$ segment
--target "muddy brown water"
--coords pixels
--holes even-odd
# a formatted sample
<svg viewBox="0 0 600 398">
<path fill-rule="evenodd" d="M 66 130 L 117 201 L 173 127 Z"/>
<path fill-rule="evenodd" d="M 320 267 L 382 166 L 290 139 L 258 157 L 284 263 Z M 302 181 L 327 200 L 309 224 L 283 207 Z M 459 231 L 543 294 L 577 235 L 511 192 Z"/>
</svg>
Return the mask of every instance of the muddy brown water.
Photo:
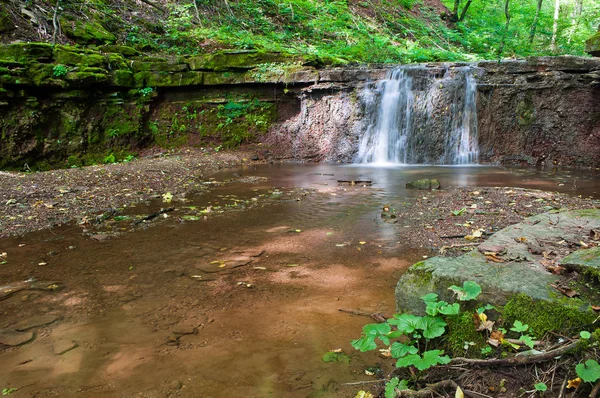
<svg viewBox="0 0 600 398">
<path fill-rule="evenodd" d="M 230 170 L 213 176 L 216 181 L 232 180 L 186 202 L 173 201 L 176 210 L 147 228 L 140 228 L 98 241 L 81 232 L 91 226 L 73 224 L 0 241 L 0 252 L 7 252 L 6 263 L 0 266 L 0 286 L 30 279 L 58 282 L 59 291 L 22 290 L 0 302 L 0 328 L 15 328 L 20 321 L 34 321 L 49 313 L 59 319 L 52 324 L 34 328 L 36 339 L 24 345 L 0 350 L 0 388 L 19 388 L 13 396 L 154 397 L 350 397 L 361 387 L 343 384 L 372 379 L 363 372 L 367 366 L 390 366 L 375 353 L 357 354 L 349 344 L 371 319 L 339 312 L 339 308 L 390 314 L 394 312 L 394 287 L 400 275 L 411 264 L 432 253 L 426 249 L 409 247 L 396 240 L 396 226 L 381 222 L 379 215 L 382 204 L 409 202 L 421 192 L 404 190 L 407 181 L 430 177 L 439 179 L 443 186 L 512 186 L 600 196 L 600 181 L 594 172 L 549 172 L 488 167 L 378 167 L 285 164 Z M 159 201 L 124 209 L 122 215 L 149 214 L 166 205 Z M 324 363 L 321 358 L 327 351 L 340 348 L 351 358 L 349 362 Z M 198 213 L 197 221 L 182 220 L 183 208 L 205 209 L 211 205 L 211 213 Z M 338 186 L 337 180 L 373 180 L 373 186 Z M 131 220 L 110 227 L 110 233 L 131 225 Z"/>
</svg>

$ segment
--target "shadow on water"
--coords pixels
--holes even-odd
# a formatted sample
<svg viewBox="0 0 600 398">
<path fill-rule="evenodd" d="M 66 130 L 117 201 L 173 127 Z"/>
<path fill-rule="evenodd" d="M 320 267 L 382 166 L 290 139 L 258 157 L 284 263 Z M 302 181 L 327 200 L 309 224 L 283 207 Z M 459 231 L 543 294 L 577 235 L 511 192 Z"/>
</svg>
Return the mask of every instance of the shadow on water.
<svg viewBox="0 0 600 398">
<path fill-rule="evenodd" d="M 65 288 L 55 293 L 21 292 L 1 302 L 0 329 L 48 313 L 62 317 L 58 323 L 38 329 L 36 340 L 24 346 L 1 351 L 0 379 L 11 387 L 29 386 L 18 393 L 24 396 L 42 395 L 79 396 L 288 397 L 353 396 L 357 389 L 342 383 L 370 379 L 364 375 L 364 368 L 383 361 L 374 353 L 357 355 L 349 343 L 370 319 L 338 312 L 338 307 L 391 314 L 394 310 L 393 287 L 404 269 L 429 252 L 398 243 L 395 227 L 377 221 L 382 204 L 408 201 L 422 193 L 404 189 L 406 182 L 421 178 L 437 178 L 444 188 L 455 186 L 513 186 L 598 196 L 598 177 L 592 173 L 554 172 L 486 167 L 369 167 L 361 165 L 298 165 L 282 164 L 229 170 L 213 176 L 218 181 L 234 178 L 233 182 L 213 188 L 209 193 L 172 205 L 203 208 L 235 200 L 256 204 L 242 211 L 238 206 L 220 214 L 210 213 L 194 222 L 183 220 L 179 209 L 153 227 L 139 229 L 100 242 L 81 236 L 83 226 L 71 225 L 0 241 L 0 252 L 8 252 L 8 263 L 0 267 L 0 285 L 29 278 L 59 281 Z M 350 362 L 326 363 L 320 359 L 327 351 L 339 348 L 349 355 Z M 150 213 L 165 205 L 160 201 L 127 209 L 127 213 Z M 59 356 L 54 350 L 60 341 L 74 341 L 79 347 Z M 338 186 L 337 180 L 372 180 L 372 186 Z M 226 264 L 231 258 L 251 262 L 236 269 Z M 251 198 L 275 196 L 278 200 L 253 202 Z M 247 252 L 263 254 L 249 258 Z"/>
</svg>

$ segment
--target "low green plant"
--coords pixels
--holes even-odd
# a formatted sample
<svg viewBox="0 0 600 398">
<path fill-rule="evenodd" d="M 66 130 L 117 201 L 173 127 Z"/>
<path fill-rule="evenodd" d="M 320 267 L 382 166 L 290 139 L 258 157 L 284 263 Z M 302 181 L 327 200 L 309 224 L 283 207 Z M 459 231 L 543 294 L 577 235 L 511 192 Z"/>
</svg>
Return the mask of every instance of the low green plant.
<svg viewBox="0 0 600 398">
<path fill-rule="evenodd" d="M 15 388 L 3 388 L 2 391 L 2 395 L 5 396 L 11 395 L 12 393 L 17 391 L 19 389 Z"/>
<path fill-rule="evenodd" d="M 53 76 L 58 78 L 61 77 L 66 76 L 69 71 L 68 67 L 64 65 L 60 64 L 56 65 L 55 65 L 53 69 Z"/>
<path fill-rule="evenodd" d="M 395 366 L 399 368 L 414 367 L 421 372 L 439 364 L 446 364 L 450 363 L 450 357 L 444 354 L 444 350 L 427 348 L 434 347 L 439 343 L 438 339 L 446 333 L 447 317 L 457 317 L 460 312 L 460 303 L 451 304 L 445 301 L 439 301 L 437 293 L 430 293 L 421 297 L 425 305 L 426 316 L 418 316 L 406 313 L 402 314 L 396 314 L 384 323 L 376 324 L 369 324 L 364 326 L 362 336 L 358 339 L 351 341 L 351 345 L 356 349 L 362 352 L 370 351 L 377 348 L 377 340 L 389 347 L 391 357 L 397 360 Z M 449 289 L 455 292 L 459 301 L 468 301 L 475 300 L 481 292 L 481 287 L 473 281 L 466 281 L 462 287 L 453 286 Z M 390 391 L 390 397 L 398 386 L 407 386 L 407 382 L 398 380 L 387 384 L 386 391 Z M 403 337 L 408 337 L 409 341 L 391 341 Z"/>
<path fill-rule="evenodd" d="M 107 164 L 111 164 L 116 163 L 116 158 L 114 154 L 112 153 L 111 153 L 104 157 L 103 162 L 103 163 Z"/>
<path fill-rule="evenodd" d="M 600 379 L 600 364 L 596 360 L 590 359 L 583 363 L 577 364 L 575 369 L 577 374 L 584 382 L 588 382 L 593 383 Z"/>
</svg>

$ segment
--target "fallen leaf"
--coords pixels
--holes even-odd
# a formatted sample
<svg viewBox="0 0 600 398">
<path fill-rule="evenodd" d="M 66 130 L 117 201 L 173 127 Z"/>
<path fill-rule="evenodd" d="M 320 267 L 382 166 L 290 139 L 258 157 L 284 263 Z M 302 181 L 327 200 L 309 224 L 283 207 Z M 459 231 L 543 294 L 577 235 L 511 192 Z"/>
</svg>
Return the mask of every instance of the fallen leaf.
<svg viewBox="0 0 600 398">
<path fill-rule="evenodd" d="M 562 293 L 566 296 L 570 298 L 581 295 L 578 292 L 572 289 L 568 288 L 564 288 L 555 284 L 551 284 L 550 286 L 554 287 L 554 288 Z"/>
<path fill-rule="evenodd" d="M 257 267 L 253 267 L 253 269 L 258 270 L 264 270 L 268 269 L 266 267 L 256 266 Z"/>
<path fill-rule="evenodd" d="M 494 253 L 489 253 L 491 254 L 485 254 L 485 257 L 489 260 L 493 262 L 500 263 L 506 262 L 501 258 L 499 257 Z"/>
<path fill-rule="evenodd" d="M 300 265 L 298 264 L 288 264 L 285 266 L 290 267 L 297 267 Z"/>
<path fill-rule="evenodd" d="M 455 398 L 464 398 L 465 396 L 461 388 L 457 386 L 457 388 L 455 394 Z"/>
<path fill-rule="evenodd" d="M 600 306 L 597 306 L 593 305 L 591 306 L 593 310 L 598 311 L 600 311 Z"/>
<path fill-rule="evenodd" d="M 366 244 L 366 242 L 364 241 L 360 241 L 359 244 L 362 245 Z"/>
<path fill-rule="evenodd" d="M 477 329 L 475 330 L 480 331 L 487 330 L 491 332 L 492 332 L 494 324 L 496 323 L 494 321 L 486 320 L 482 322 L 481 322 Z"/>
<path fill-rule="evenodd" d="M 166 193 L 162 195 L 163 202 L 168 203 L 170 203 L 172 201 L 173 197 L 172 193 L 168 192 L 166 192 Z"/>
<path fill-rule="evenodd" d="M 577 389 L 581 383 L 582 381 L 583 380 L 579 377 L 576 378 L 571 380 L 568 380 L 568 383 L 567 388 L 572 388 Z"/>
</svg>

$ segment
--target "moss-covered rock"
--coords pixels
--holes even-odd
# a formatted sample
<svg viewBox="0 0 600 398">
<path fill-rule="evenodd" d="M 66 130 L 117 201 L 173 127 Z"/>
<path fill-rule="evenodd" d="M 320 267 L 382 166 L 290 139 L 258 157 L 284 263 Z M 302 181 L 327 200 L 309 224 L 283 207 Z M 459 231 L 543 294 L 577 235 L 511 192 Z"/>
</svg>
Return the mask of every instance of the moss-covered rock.
<svg viewBox="0 0 600 398">
<path fill-rule="evenodd" d="M 189 70 L 188 64 L 173 63 L 166 61 L 139 60 L 134 60 L 129 63 L 131 69 L 135 72 L 145 71 L 160 72 L 183 72 Z"/>
<path fill-rule="evenodd" d="M 97 83 L 105 82 L 109 81 L 109 77 L 108 73 L 105 69 L 101 68 L 87 67 L 83 67 L 67 73 L 66 77 L 65 75 L 66 80 L 78 86 L 88 86 L 92 84 Z"/>
<path fill-rule="evenodd" d="M 56 63 L 60 64 L 69 65 L 98 66 L 103 66 L 106 61 L 105 57 L 97 53 L 83 52 L 75 51 L 71 50 L 64 46 L 56 46 L 56 47 L 53 53 L 53 58 Z"/>
<path fill-rule="evenodd" d="M 593 56 L 598 57 L 600 57 L 600 31 L 594 35 L 586 41 L 586 52 Z"/>
<path fill-rule="evenodd" d="M 195 71 L 190 71 L 186 72 L 173 73 L 163 72 L 152 72 L 145 75 L 145 86 L 150 87 L 181 87 L 202 85 L 204 83 L 203 72 Z"/>
<path fill-rule="evenodd" d="M 418 180 L 411 181 L 407 183 L 406 184 L 406 188 L 409 189 L 416 189 L 423 190 L 436 189 L 440 189 L 440 184 L 438 180 L 436 179 L 420 179 Z"/>
<path fill-rule="evenodd" d="M 94 43 L 98 44 L 107 43 L 113 43 L 116 39 L 116 37 L 102 26 L 98 21 L 90 20 L 72 20 L 65 18 L 61 18 L 61 25 L 65 35 L 80 44 L 90 44 Z"/>
<path fill-rule="evenodd" d="M 587 249 L 581 249 L 574 252 L 567 256 L 561 261 L 561 265 L 565 266 L 566 268 L 574 270 L 591 277 L 600 283 L 600 246 Z"/>
<path fill-rule="evenodd" d="M 304 62 L 304 58 L 300 56 L 286 53 L 255 51 L 240 51 L 236 52 L 225 52 L 201 55 L 188 58 L 187 62 L 192 70 L 221 71 L 225 71 L 248 70 L 253 69 L 262 64 L 275 63 L 289 63 Z"/>
<path fill-rule="evenodd" d="M 103 45 L 99 46 L 99 50 L 104 53 L 113 53 L 123 55 L 124 57 L 128 57 L 139 56 L 140 52 L 132 47 L 123 45 Z"/>
<path fill-rule="evenodd" d="M 34 61 L 37 62 L 47 62 L 51 59 L 53 50 L 52 45 L 47 43 L 15 43 L 13 44 L 0 46 L 0 60 L 12 62 L 27 63 Z"/>
<path fill-rule="evenodd" d="M 587 320 L 594 315 L 590 305 L 598 299 L 593 290 L 578 289 L 582 294 L 576 298 L 570 298 L 564 295 L 553 287 L 561 278 L 547 271 L 543 264 L 544 258 L 540 250 L 530 250 L 530 242 L 570 240 L 580 241 L 588 229 L 600 227 L 600 208 L 591 210 L 569 211 L 557 213 L 547 213 L 529 218 L 522 222 L 499 231 L 479 246 L 478 250 L 474 250 L 457 258 L 445 257 L 434 257 L 413 265 L 400 279 L 396 288 L 396 303 L 398 311 L 423 314 L 424 308 L 420 297 L 431 292 L 437 293 L 441 300 L 451 301 L 452 293 L 448 288 L 453 285 L 461 286 L 465 281 L 472 280 L 481 285 L 483 292 L 478 299 L 480 304 L 491 304 L 497 306 L 507 306 L 511 317 L 530 323 L 530 317 L 522 317 L 518 311 L 519 306 L 514 304 L 515 297 L 524 296 L 536 304 L 532 307 L 537 311 L 543 308 L 556 308 L 556 312 L 561 314 L 576 310 L 575 318 Z M 489 251 L 499 253 L 505 262 L 489 261 L 484 253 Z M 581 253 L 573 257 L 597 260 L 596 253 Z M 561 318 L 555 321 L 557 325 L 570 324 L 576 321 Z M 573 258 L 569 263 L 577 262 Z"/>
</svg>

